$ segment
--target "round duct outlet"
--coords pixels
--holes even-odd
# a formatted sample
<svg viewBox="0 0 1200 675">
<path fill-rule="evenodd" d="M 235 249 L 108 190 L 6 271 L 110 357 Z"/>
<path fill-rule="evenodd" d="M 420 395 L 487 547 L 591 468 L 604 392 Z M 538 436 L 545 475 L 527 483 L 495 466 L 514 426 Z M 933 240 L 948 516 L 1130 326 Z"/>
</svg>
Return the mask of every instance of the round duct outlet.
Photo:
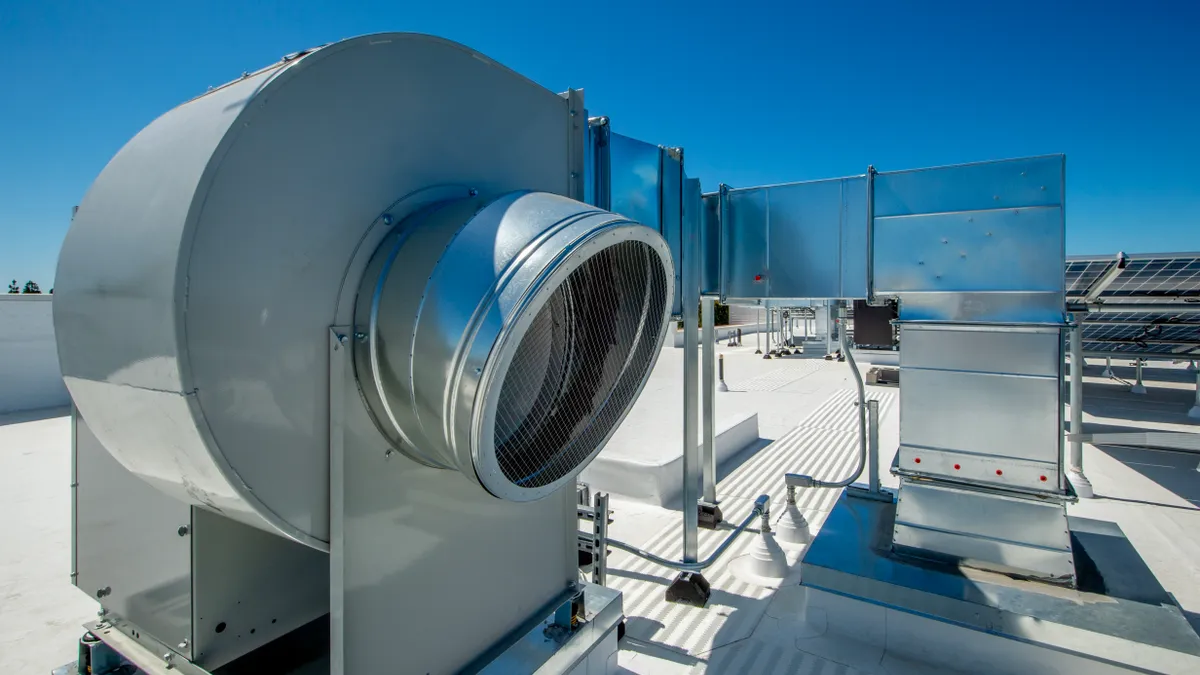
<svg viewBox="0 0 1200 675">
<path fill-rule="evenodd" d="M 396 448 L 420 463 L 460 471 L 497 497 L 524 502 L 546 496 L 574 477 L 594 458 L 633 404 L 657 358 L 667 329 L 672 297 L 673 263 L 664 239 L 648 227 L 561 196 L 534 192 L 514 192 L 492 199 L 473 197 L 435 205 L 404 220 L 380 246 L 366 270 L 356 305 L 356 328 L 366 339 L 356 345 L 354 358 L 360 387 L 377 426 Z"/>
</svg>

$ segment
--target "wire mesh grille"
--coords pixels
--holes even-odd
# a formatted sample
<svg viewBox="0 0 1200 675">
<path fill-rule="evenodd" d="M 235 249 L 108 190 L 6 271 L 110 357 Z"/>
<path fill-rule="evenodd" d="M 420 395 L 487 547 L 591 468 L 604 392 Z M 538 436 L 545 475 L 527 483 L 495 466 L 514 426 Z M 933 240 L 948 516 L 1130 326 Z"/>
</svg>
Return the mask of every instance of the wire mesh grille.
<svg viewBox="0 0 1200 675">
<path fill-rule="evenodd" d="M 494 432 L 496 459 L 506 479 L 529 489 L 547 485 L 571 473 L 592 455 L 631 404 L 654 361 L 668 294 L 666 273 L 656 251 L 641 241 L 624 241 L 600 251 L 571 273 L 538 313 L 519 344 L 501 386 L 497 404 Z"/>
</svg>

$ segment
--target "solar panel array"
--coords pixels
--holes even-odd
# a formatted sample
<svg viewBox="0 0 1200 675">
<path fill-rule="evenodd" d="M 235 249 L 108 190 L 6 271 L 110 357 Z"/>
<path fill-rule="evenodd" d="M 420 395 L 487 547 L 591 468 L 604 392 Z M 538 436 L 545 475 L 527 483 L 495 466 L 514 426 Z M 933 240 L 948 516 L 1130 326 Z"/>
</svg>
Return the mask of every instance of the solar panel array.
<svg viewBox="0 0 1200 675">
<path fill-rule="evenodd" d="M 1130 312 L 1115 313 L 1089 312 L 1084 319 L 1084 351 L 1131 355 L 1146 354 L 1200 356 L 1200 313 L 1174 312 Z M 1200 254 L 1151 254 L 1130 256 L 1125 267 L 1099 296 L 1099 301 L 1107 304 L 1186 303 L 1200 303 Z M 1116 256 L 1092 257 L 1072 257 L 1066 264 L 1066 286 L 1068 301 L 1079 301 L 1116 262 Z"/>
</svg>

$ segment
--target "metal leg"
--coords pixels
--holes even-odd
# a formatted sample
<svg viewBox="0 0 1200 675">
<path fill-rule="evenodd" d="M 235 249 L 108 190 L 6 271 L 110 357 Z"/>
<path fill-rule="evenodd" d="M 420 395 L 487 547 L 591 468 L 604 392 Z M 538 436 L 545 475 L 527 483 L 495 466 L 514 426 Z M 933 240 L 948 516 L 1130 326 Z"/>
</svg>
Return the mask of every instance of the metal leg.
<svg viewBox="0 0 1200 675">
<path fill-rule="evenodd" d="M 723 354 L 720 354 L 718 361 L 718 381 L 717 390 L 721 392 L 728 392 L 729 390 L 724 378 L 724 365 Z"/>
<path fill-rule="evenodd" d="M 702 371 L 703 375 L 702 406 L 702 455 L 701 462 L 703 486 L 702 491 L 702 500 L 710 504 L 716 504 L 715 481 L 716 472 L 715 467 L 715 383 L 714 379 L 715 331 L 715 298 L 705 296 L 702 300 Z"/>
<path fill-rule="evenodd" d="M 1082 443 L 1080 437 L 1082 433 L 1082 386 L 1083 378 L 1082 335 L 1082 326 L 1077 322 L 1070 334 L 1071 363 L 1070 368 L 1071 381 L 1070 390 L 1070 435 L 1069 478 L 1079 498 L 1090 498 L 1094 496 L 1092 485 L 1083 472 Z"/>
<path fill-rule="evenodd" d="M 772 310 L 768 307 L 766 311 L 766 349 L 763 358 L 766 359 L 771 359 L 771 344 L 772 322 Z"/>
<path fill-rule="evenodd" d="M 593 553 L 593 583 L 602 586 L 606 586 L 608 533 L 608 505 L 609 495 L 605 493 L 596 493 L 594 500 L 594 508 L 593 531 L 595 546 Z"/>
<path fill-rule="evenodd" d="M 761 334 L 763 331 L 765 325 L 760 314 L 756 334 L 756 349 L 755 354 L 762 354 L 761 343 Z"/>
<path fill-rule="evenodd" d="M 1111 357 L 1106 357 L 1105 362 L 1105 368 L 1102 373 L 1102 377 L 1103 376 L 1110 379 L 1114 378 L 1114 374 L 1111 368 Z"/>
<path fill-rule="evenodd" d="M 1142 373 L 1143 365 L 1143 360 L 1139 358 L 1135 361 L 1136 382 L 1130 389 L 1130 393 L 1137 394 L 1146 394 L 1146 387 L 1144 386 Z"/>
<path fill-rule="evenodd" d="M 1193 373 L 1197 372 L 1197 368 L 1195 360 L 1190 360 L 1188 368 L 1187 366 L 1187 371 Z"/>
<path fill-rule="evenodd" d="M 832 340 L 833 318 L 833 310 L 832 306 L 827 304 L 826 307 L 826 354 L 832 353 Z"/>
<path fill-rule="evenodd" d="M 1197 381 L 1196 385 L 1195 405 L 1189 410 L 1188 415 L 1191 418 L 1196 418 L 1200 419 L 1200 372 L 1198 372 L 1196 376 Z"/>
<path fill-rule="evenodd" d="M 867 401 L 868 411 L 868 488 L 870 493 L 878 495 L 881 491 L 879 464 L 879 401 L 874 399 Z"/>
</svg>

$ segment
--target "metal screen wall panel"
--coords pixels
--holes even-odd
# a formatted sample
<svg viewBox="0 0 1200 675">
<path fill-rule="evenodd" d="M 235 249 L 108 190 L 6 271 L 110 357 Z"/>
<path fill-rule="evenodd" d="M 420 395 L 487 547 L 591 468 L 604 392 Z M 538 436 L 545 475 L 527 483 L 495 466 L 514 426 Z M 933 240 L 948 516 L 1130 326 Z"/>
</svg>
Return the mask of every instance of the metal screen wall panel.
<svg viewBox="0 0 1200 675">
<path fill-rule="evenodd" d="M 865 177 L 853 177 L 732 190 L 727 193 L 728 231 L 723 234 L 725 240 L 721 258 L 722 272 L 725 276 L 725 295 L 730 298 L 768 298 L 777 299 L 866 297 L 867 251 Z"/>
<path fill-rule="evenodd" d="M 840 297 L 840 238 L 842 207 L 842 186 L 840 181 L 820 181 L 775 187 L 767 189 L 768 245 L 768 261 L 772 297 Z"/>
<path fill-rule="evenodd" d="M 1058 493 L 1061 462 L 1061 339 L 1056 329 L 1013 331 L 927 328 L 903 325 L 901 329 L 901 378 L 905 390 L 901 402 L 899 469 L 906 473 L 993 485 L 1027 491 Z"/>
<path fill-rule="evenodd" d="M 610 190 L 611 210 L 650 227 L 661 231 L 660 210 L 661 181 L 659 147 L 612 132 L 609 136 Z"/>
<path fill-rule="evenodd" d="M 724 253 L 722 257 L 722 273 L 724 277 L 724 295 L 730 298 L 770 298 L 770 281 L 768 270 L 768 225 L 767 221 L 768 195 L 765 190 L 729 191 L 727 198 L 726 216 L 729 222 L 723 224 Z"/>
<path fill-rule="evenodd" d="M 848 177 L 840 180 L 842 192 L 841 244 L 840 248 L 841 268 L 841 298 L 867 298 L 867 269 L 869 253 L 867 243 L 867 198 L 865 177 Z"/>
</svg>

